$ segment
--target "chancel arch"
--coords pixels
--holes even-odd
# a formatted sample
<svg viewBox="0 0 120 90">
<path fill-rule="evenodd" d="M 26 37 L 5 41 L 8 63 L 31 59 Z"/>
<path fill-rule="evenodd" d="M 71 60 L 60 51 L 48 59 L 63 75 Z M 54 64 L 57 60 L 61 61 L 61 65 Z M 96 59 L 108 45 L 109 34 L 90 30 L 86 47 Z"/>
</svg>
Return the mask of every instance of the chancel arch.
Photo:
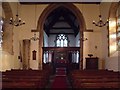
<svg viewBox="0 0 120 90">
<path fill-rule="evenodd" d="M 56 4 L 51 4 L 46 7 L 43 12 L 39 18 L 37 26 L 37 30 L 39 31 L 39 61 L 40 69 L 42 69 L 42 65 L 43 53 L 42 46 L 43 48 L 43 42 L 44 44 L 43 40 L 44 36 L 43 38 L 44 34 L 43 36 L 44 32 L 43 34 L 44 30 L 44 24 L 49 14 L 57 8 L 62 7 L 63 7 L 69 10 L 74 14 L 78 21 L 79 26 L 80 38 L 79 36 L 80 40 L 80 43 L 81 41 L 80 46 L 80 51 L 79 49 L 80 53 L 80 67 L 82 70 L 83 66 L 83 39 L 82 41 L 83 35 L 83 31 L 86 30 L 86 27 L 83 15 L 82 14 L 78 8 L 74 5 L 71 3 L 68 3 L 64 4 L 58 4 L 60 5 Z"/>
</svg>

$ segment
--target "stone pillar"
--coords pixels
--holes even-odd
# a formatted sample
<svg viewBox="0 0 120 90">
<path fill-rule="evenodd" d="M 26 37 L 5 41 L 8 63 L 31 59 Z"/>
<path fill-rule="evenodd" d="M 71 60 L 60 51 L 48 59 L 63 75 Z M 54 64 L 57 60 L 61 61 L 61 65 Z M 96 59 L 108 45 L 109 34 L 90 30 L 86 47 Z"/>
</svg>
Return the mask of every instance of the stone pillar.
<svg viewBox="0 0 120 90">
<path fill-rule="evenodd" d="M 3 51 L 5 51 L 11 54 L 13 54 L 13 26 L 8 23 L 4 23 L 3 28 L 3 42 L 2 47 Z"/>
</svg>

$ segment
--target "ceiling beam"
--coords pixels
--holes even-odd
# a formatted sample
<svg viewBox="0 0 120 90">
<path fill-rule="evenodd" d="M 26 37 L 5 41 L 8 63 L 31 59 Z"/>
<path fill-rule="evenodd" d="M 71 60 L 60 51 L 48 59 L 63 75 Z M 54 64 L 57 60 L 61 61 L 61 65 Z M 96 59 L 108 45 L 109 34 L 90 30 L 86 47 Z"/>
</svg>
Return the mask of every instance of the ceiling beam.
<svg viewBox="0 0 120 90">
<path fill-rule="evenodd" d="M 73 29 L 70 27 L 53 27 L 50 29 Z"/>
<path fill-rule="evenodd" d="M 46 32 L 48 35 L 49 37 L 50 30 L 53 26 L 58 20 L 58 18 L 62 15 L 60 14 L 55 14 L 53 17 L 55 18 L 49 23 L 50 24 L 46 26 L 45 24 L 45 28 L 44 28 Z"/>
<path fill-rule="evenodd" d="M 59 20 L 56 22 L 67 22 L 64 20 Z"/>
<path fill-rule="evenodd" d="M 78 33 L 78 29 L 74 24 L 73 22 L 68 16 L 64 15 L 66 21 L 69 21 L 67 23 L 72 27 L 75 34 L 75 37 Z"/>
<path fill-rule="evenodd" d="M 49 33 L 50 35 L 54 34 L 52 35 L 61 34 L 65 34 L 70 35 L 74 35 L 74 33 L 61 33 L 57 32 L 59 33 Z"/>
</svg>

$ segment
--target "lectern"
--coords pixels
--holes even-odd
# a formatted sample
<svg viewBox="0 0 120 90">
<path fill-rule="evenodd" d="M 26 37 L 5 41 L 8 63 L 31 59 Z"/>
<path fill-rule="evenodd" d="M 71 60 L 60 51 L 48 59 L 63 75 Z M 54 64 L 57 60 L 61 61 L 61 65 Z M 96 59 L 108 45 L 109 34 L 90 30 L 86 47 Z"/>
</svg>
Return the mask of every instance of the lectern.
<svg viewBox="0 0 120 90">
<path fill-rule="evenodd" d="M 86 60 L 86 69 L 98 69 L 98 57 L 87 57 Z"/>
</svg>

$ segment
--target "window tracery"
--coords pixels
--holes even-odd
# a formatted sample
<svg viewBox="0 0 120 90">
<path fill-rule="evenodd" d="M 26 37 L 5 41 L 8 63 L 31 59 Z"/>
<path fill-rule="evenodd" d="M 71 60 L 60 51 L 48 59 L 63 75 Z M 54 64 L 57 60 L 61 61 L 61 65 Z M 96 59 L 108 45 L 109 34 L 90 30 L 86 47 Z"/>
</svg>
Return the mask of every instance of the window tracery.
<svg viewBox="0 0 120 90">
<path fill-rule="evenodd" d="M 55 44 L 56 42 L 56 47 L 65 47 L 69 46 L 69 44 L 68 37 L 64 34 L 60 34 L 58 35 L 57 35 L 56 40 Z"/>
</svg>

